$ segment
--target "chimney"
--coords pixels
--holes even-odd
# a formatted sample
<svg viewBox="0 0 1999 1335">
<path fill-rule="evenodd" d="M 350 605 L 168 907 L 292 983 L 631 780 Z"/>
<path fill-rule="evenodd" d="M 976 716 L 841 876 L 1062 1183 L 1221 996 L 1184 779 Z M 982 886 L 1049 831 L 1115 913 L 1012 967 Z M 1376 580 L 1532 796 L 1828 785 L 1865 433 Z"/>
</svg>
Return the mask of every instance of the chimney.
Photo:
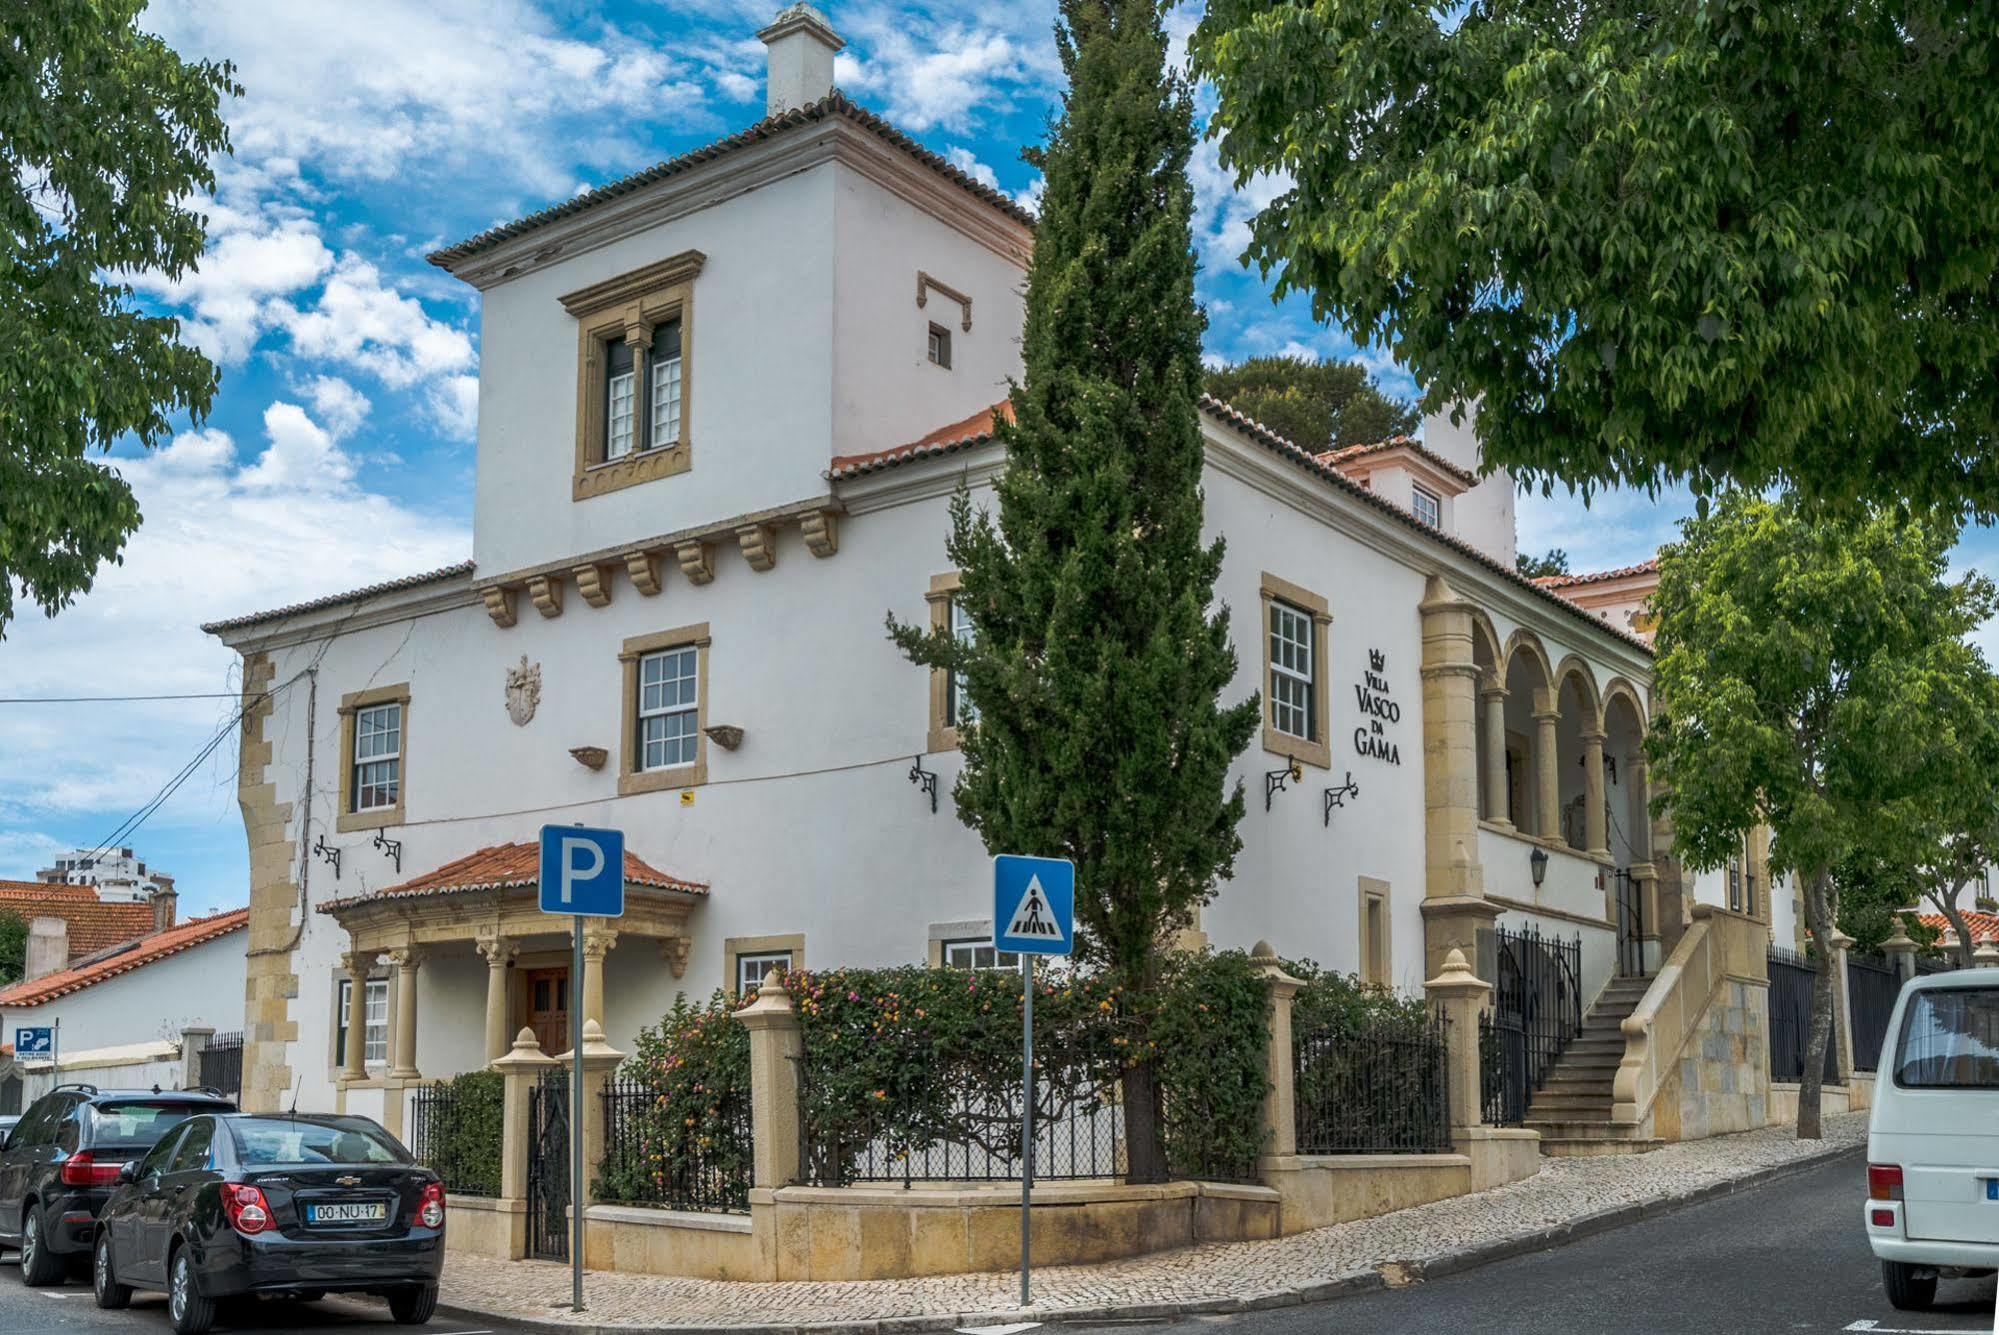
<svg viewBox="0 0 1999 1335">
<path fill-rule="evenodd" d="M 756 35 L 768 48 L 767 89 L 767 117 L 814 104 L 834 91 L 834 56 L 846 43 L 832 28 L 826 16 L 813 5 L 800 2 L 781 10 L 770 24 Z"/>
<path fill-rule="evenodd" d="M 31 919 L 25 953 L 24 982 L 62 971 L 68 966 L 68 921 L 59 917 L 38 917 Z"/>
<path fill-rule="evenodd" d="M 154 878 L 157 887 L 151 897 L 153 912 L 153 930 L 155 934 L 165 931 L 175 925 L 177 894 L 173 887 L 173 877 L 157 874 Z"/>
</svg>

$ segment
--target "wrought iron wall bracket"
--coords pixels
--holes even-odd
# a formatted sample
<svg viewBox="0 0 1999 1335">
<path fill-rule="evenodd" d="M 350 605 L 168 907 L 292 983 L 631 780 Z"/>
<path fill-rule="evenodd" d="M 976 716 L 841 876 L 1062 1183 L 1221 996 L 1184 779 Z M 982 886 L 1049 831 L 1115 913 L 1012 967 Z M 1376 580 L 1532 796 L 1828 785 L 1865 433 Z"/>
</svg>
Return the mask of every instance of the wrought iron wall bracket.
<svg viewBox="0 0 1999 1335">
<path fill-rule="evenodd" d="M 1349 770 L 1346 774 L 1343 784 L 1337 787 L 1329 787 L 1324 790 L 1323 809 L 1324 825 L 1329 828 L 1332 813 L 1335 808 L 1343 807 L 1347 798 L 1358 798 L 1358 787 Z"/>
<path fill-rule="evenodd" d="M 340 880 L 341 870 L 342 850 L 335 846 L 326 845 L 322 834 L 317 837 L 312 853 L 331 864 L 336 880 Z"/>
<path fill-rule="evenodd" d="M 936 772 L 924 769 L 921 763 L 923 757 L 919 754 L 913 758 L 911 769 L 908 773 L 908 778 L 911 783 L 918 786 L 923 793 L 927 794 L 932 814 L 936 814 L 938 807 L 937 784 L 938 777 Z"/>
<path fill-rule="evenodd" d="M 1294 757 L 1287 757 L 1287 765 L 1283 768 L 1267 771 L 1265 775 L 1265 789 L 1266 811 L 1271 811 L 1273 798 L 1276 793 L 1287 790 L 1288 783 L 1293 780 L 1302 778 L 1302 769 Z"/>
<path fill-rule="evenodd" d="M 401 869 L 402 841 L 387 839 L 382 832 L 377 831 L 372 841 L 373 846 L 382 852 L 392 860 L 396 872 L 399 876 Z"/>
</svg>

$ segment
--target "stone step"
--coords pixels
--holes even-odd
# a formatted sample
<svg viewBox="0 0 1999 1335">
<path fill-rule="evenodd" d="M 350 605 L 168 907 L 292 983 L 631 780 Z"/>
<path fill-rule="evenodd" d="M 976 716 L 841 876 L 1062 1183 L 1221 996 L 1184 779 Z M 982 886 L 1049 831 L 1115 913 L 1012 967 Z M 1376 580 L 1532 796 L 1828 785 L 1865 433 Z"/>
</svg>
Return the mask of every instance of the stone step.
<svg viewBox="0 0 1999 1335">
<path fill-rule="evenodd" d="M 1598 1070 L 1570 1071 L 1558 1068 L 1547 1077 L 1543 1087 L 1545 1091 L 1582 1094 L 1601 1092 L 1607 1096 L 1614 1086 L 1614 1071 L 1606 1069 Z"/>
<path fill-rule="evenodd" d="M 1560 1157 L 1584 1157 L 1606 1155 L 1625 1155 L 1646 1153 L 1662 1147 L 1666 1142 L 1657 1138 L 1645 1140 L 1552 1135 L 1544 1131 L 1539 1146 L 1544 1155 Z"/>
<path fill-rule="evenodd" d="M 1527 1119 L 1555 1121 L 1572 1120 L 1609 1121 L 1614 1101 L 1607 1095 L 1600 1097 L 1584 1097 L 1557 1095 L 1551 1097 L 1543 1093 L 1529 1103 Z"/>
<path fill-rule="evenodd" d="M 1558 1116 L 1538 1115 L 1530 1111 L 1524 1122 L 1527 1127 L 1541 1131 L 1544 1137 L 1560 1137 L 1576 1139 L 1609 1139 L 1620 1138 L 1632 1128 L 1613 1125 L 1609 1119 L 1609 1109 L 1600 1116 L 1594 1117 L 1565 1114 Z"/>
</svg>

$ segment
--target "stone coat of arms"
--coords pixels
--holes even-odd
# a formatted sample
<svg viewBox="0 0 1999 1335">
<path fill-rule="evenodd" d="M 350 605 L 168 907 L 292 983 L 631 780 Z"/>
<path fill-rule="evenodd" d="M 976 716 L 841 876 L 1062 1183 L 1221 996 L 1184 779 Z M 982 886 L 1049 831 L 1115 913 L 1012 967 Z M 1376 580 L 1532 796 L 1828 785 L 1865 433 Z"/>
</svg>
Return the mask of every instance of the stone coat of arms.
<svg viewBox="0 0 1999 1335">
<path fill-rule="evenodd" d="M 541 670 L 539 664 L 533 663 L 523 654 L 517 667 L 508 668 L 506 674 L 506 706 L 510 718 L 516 726 L 525 726 L 533 719 L 538 706 L 541 690 Z"/>
</svg>

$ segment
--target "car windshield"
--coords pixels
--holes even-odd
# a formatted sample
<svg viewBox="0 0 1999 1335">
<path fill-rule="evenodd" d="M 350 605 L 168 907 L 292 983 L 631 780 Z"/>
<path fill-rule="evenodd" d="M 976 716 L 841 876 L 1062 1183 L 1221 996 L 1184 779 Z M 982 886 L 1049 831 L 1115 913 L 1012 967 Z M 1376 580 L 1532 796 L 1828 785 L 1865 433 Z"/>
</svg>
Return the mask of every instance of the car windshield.
<svg viewBox="0 0 1999 1335">
<path fill-rule="evenodd" d="M 1916 991 L 1909 1003 L 1896 1070 L 1897 1083 L 1912 1088 L 1999 1089 L 1999 988 L 1939 989 Z"/>
<path fill-rule="evenodd" d="M 178 1102 L 139 1099 L 87 1105 L 90 1124 L 89 1143 L 99 1145 L 151 1146 L 170 1129 L 205 1108 Z"/>
<path fill-rule="evenodd" d="M 326 1123 L 274 1119 L 250 1121 L 240 1120 L 229 1123 L 240 1161 L 249 1166 L 284 1164 L 395 1164 L 411 1162 L 405 1153 L 380 1129 L 365 1122 Z"/>
</svg>

